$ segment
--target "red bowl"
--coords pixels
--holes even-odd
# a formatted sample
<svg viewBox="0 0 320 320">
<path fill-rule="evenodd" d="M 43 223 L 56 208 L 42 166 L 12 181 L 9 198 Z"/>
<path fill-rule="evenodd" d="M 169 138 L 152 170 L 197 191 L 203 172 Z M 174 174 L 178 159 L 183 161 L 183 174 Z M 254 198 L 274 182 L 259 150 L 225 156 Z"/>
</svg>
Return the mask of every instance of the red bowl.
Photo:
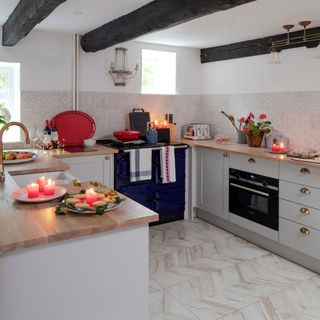
<svg viewBox="0 0 320 320">
<path fill-rule="evenodd" d="M 129 130 L 125 130 L 123 131 L 119 131 L 113 132 L 113 134 L 117 139 L 122 140 L 132 140 L 139 139 L 141 132 L 139 131 Z"/>
</svg>

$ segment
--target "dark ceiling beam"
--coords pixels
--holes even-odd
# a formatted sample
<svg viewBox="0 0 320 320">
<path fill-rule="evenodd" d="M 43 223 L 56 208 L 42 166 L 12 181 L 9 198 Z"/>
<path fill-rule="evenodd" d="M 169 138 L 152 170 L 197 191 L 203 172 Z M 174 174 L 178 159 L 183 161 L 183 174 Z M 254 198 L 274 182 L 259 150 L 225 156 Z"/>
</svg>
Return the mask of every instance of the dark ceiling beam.
<svg viewBox="0 0 320 320">
<path fill-rule="evenodd" d="M 53 11 L 61 4 L 67 0 L 21 0 L 18 4 L 5 23 L 2 27 L 2 46 L 14 46 L 20 40 L 29 34 L 32 29 L 49 15 Z"/>
<path fill-rule="evenodd" d="M 287 39 L 287 33 L 282 34 L 241 42 L 220 46 L 203 49 L 201 49 L 201 62 L 206 63 L 219 61 L 240 58 L 253 56 L 266 54 L 270 53 L 272 46 L 272 42 Z M 320 41 L 316 40 L 305 43 L 299 43 L 281 47 L 281 50 L 284 50 L 293 48 L 304 47 L 310 48 L 317 47 Z M 307 29 L 308 35 L 319 34 L 320 32 L 320 27 Z M 303 36 L 303 30 L 299 31 L 289 33 L 291 38 Z"/>
<path fill-rule="evenodd" d="M 86 34 L 82 37 L 81 44 L 84 51 L 89 52 L 95 52 L 115 45 L 124 42 L 131 40 L 148 33 L 163 30 L 194 19 L 220 11 L 230 9 L 256 0 L 155 0 L 140 8 L 126 15 L 120 17 Z"/>
</svg>

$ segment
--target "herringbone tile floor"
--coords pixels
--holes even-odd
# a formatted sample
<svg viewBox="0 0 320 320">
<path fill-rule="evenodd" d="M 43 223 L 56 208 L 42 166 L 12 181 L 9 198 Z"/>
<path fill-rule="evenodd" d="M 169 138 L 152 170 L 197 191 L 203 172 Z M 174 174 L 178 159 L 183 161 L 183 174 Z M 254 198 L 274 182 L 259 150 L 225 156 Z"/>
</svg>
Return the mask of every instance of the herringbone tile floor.
<svg viewBox="0 0 320 320">
<path fill-rule="evenodd" d="M 213 320 L 217 319 L 226 320 L 303 320 L 320 319 L 320 275 L 312 272 L 203 221 L 196 218 L 193 222 L 185 221 L 180 221 L 150 228 L 150 300 L 149 304 L 150 320 Z"/>
</svg>

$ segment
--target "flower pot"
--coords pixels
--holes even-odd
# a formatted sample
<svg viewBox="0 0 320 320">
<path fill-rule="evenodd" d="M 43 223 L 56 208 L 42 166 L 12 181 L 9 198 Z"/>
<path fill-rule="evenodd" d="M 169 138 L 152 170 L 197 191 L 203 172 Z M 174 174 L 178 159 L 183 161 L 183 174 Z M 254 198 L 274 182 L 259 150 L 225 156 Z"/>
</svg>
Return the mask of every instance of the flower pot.
<svg viewBox="0 0 320 320">
<path fill-rule="evenodd" d="M 264 133 L 260 133 L 259 135 L 255 136 L 252 134 L 247 134 L 247 138 L 248 146 L 253 147 L 260 147 L 264 136 Z"/>
</svg>

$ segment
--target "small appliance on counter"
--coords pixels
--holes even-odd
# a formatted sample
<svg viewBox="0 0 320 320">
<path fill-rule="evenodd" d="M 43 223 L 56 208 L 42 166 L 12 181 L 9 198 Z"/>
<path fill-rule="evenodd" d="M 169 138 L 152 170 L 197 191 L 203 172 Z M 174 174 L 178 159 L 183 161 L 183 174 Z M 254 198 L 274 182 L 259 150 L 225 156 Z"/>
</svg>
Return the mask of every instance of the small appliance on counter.
<svg viewBox="0 0 320 320">
<path fill-rule="evenodd" d="M 208 124 L 189 124 L 183 127 L 183 137 L 187 139 L 196 140 L 204 140 L 211 139 L 210 130 L 210 125 Z"/>
</svg>

